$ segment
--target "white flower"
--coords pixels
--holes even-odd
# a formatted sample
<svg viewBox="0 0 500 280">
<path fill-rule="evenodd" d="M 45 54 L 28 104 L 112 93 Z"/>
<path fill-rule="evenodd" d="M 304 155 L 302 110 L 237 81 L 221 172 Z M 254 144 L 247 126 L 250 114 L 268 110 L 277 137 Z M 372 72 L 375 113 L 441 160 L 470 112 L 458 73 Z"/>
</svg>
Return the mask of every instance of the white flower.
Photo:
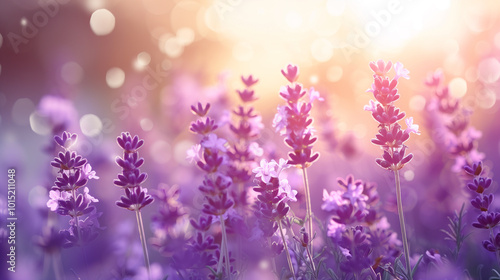
<svg viewBox="0 0 500 280">
<path fill-rule="evenodd" d="M 100 177 L 96 176 L 96 172 L 92 170 L 92 169 L 91 165 L 87 163 L 87 164 L 84 165 L 82 169 L 83 173 L 87 179 L 100 179 L 98 178 Z"/>
<path fill-rule="evenodd" d="M 405 132 L 410 133 L 414 133 L 418 135 L 420 135 L 420 131 L 417 129 L 419 129 L 419 125 L 413 124 L 413 117 L 410 117 L 405 120 L 406 124 L 408 127 L 405 131 Z"/>
<path fill-rule="evenodd" d="M 187 151 L 187 155 L 186 160 L 187 158 L 190 162 L 197 161 L 201 160 L 200 154 L 201 146 L 200 144 L 195 144 L 188 150 Z"/>
<path fill-rule="evenodd" d="M 285 193 L 286 195 L 286 200 L 291 200 L 289 201 L 295 202 L 297 201 L 296 194 L 297 196 L 297 192 L 296 190 L 292 190 L 291 186 L 288 181 L 287 179 L 280 179 L 279 184 L 279 190 L 278 195 Z"/>
<path fill-rule="evenodd" d="M 280 135 L 286 135 L 287 117 L 286 106 L 278 106 L 277 108 L 277 112 L 274 117 L 272 126 L 276 129 L 276 132 L 280 132 Z"/>
<path fill-rule="evenodd" d="M 50 198 L 46 205 L 52 211 L 56 211 L 58 207 L 58 201 L 61 200 L 65 201 L 70 199 L 71 198 L 71 194 L 67 192 L 62 192 L 58 190 L 51 190 L 49 193 L 49 198 Z"/>
<path fill-rule="evenodd" d="M 310 102 L 311 104 L 314 100 L 323 101 L 324 101 L 324 98 L 321 97 L 319 92 L 317 91 L 312 87 L 311 87 L 309 91 L 309 94 Z"/>
<path fill-rule="evenodd" d="M 249 145 L 248 149 L 250 153 L 257 157 L 261 157 L 262 156 L 264 151 L 263 150 L 259 145 L 257 142 L 253 142 Z"/>
<path fill-rule="evenodd" d="M 88 187 L 85 187 L 84 190 L 84 194 L 86 198 L 87 199 L 91 201 L 92 202 L 98 202 L 100 201 L 89 194 L 89 190 Z M 144 193 L 147 193 L 147 189 L 144 189 Z"/>
<path fill-rule="evenodd" d="M 342 234 L 345 231 L 346 227 L 344 224 L 340 224 L 336 222 L 332 219 L 330 219 L 330 221 L 327 227 L 328 228 L 327 235 L 328 236 L 332 238 L 336 241 L 340 241 Z"/>
<path fill-rule="evenodd" d="M 288 160 L 281 158 L 279 159 L 279 163 L 277 163 L 278 169 L 278 174 L 282 172 L 281 171 L 290 167 L 291 165 L 288 164 Z"/>
<path fill-rule="evenodd" d="M 365 105 L 364 108 L 365 111 L 375 112 L 377 107 L 377 104 L 372 100 L 370 100 L 369 103 L 369 105 Z"/>
<path fill-rule="evenodd" d="M 211 133 L 205 138 L 201 141 L 201 145 L 205 148 L 214 149 L 220 150 L 222 152 L 226 152 L 226 148 L 225 145 L 227 142 L 225 139 L 219 138 L 215 134 Z"/>
<path fill-rule="evenodd" d="M 406 79 L 409 79 L 409 70 L 405 69 L 402 63 L 401 62 L 397 62 L 394 64 L 394 68 L 396 72 L 396 78 L 395 76 L 396 81 L 399 77 L 402 77 Z"/>
<path fill-rule="evenodd" d="M 271 177 L 278 178 L 278 174 L 276 171 L 277 164 L 273 159 L 271 162 L 267 162 L 264 158 L 260 162 L 260 166 L 252 170 L 253 173 L 256 173 L 255 178 L 260 177 L 263 182 L 268 183 L 269 183 Z"/>
<path fill-rule="evenodd" d="M 342 196 L 342 192 L 340 191 L 332 191 L 329 194 L 325 188 L 323 191 L 323 204 L 321 205 L 321 209 L 326 211 L 330 211 L 338 209 L 340 205 L 345 205 L 346 203 L 343 198 Z"/>
<path fill-rule="evenodd" d="M 343 195 L 342 197 L 349 200 L 353 206 L 357 206 L 360 210 L 364 210 L 366 207 L 366 203 L 364 203 L 368 200 L 367 196 L 363 194 L 363 185 L 361 184 L 349 184 L 346 191 Z"/>
</svg>

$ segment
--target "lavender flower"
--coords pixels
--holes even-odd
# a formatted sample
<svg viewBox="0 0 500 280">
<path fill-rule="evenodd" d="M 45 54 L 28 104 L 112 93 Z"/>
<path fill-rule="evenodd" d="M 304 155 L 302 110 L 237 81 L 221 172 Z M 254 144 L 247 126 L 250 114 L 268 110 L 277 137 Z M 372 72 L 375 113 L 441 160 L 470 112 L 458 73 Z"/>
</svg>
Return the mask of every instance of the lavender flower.
<svg viewBox="0 0 500 280">
<path fill-rule="evenodd" d="M 233 184 L 233 180 L 225 174 L 226 166 L 228 160 L 226 144 L 227 146 L 227 140 L 220 138 L 212 132 L 218 127 L 210 117 L 205 117 L 209 111 L 210 105 L 203 106 L 199 103 L 197 107 L 192 106 L 192 110 L 201 118 L 197 121 L 191 123 L 191 131 L 202 136 L 200 143 L 202 155 L 197 157 L 196 165 L 201 169 L 206 172 L 203 183 L 198 189 L 205 195 L 205 202 L 202 209 L 203 213 L 219 217 L 221 224 L 222 239 L 220 247 L 221 251 L 217 257 L 218 251 L 214 252 L 218 260 L 216 271 L 217 274 L 222 274 L 223 263 L 226 277 L 232 276 L 230 261 L 227 238 L 226 223 L 224 215 L 234 206 L 234 200 L 228 195 L 228 188 Z M 205 251 L 204 259 L 209 262 L 213 255 L 208 255 Z M 206 118 L 205 123 L 202 118 Z M 202 113 L 196 113 L 202 111 Z"/>
<path fill-rule="evenodd" d="M 114 184 L 119 187 L 124 189 L 125 195 L 121 196 L 120 200 L 116 202 L 116 206 L 135 212 L 141 241 L 146 268 L 149 276 L 150 269 L 149 258 L 142 219 L 141 209 L 150 204 L 155 200 L 148 193 L 147 188 L 144 188 L 140 185 L 147 179 L 147 174 L 141 172 L 139 168 L 144 163 L 144 159 L 139 157 L 138 149 L 142 147 L 145 141 L 136 136 L 132 137 L 129 132 L 122 132 L 121 136 L 117 137 L 117 143 L 123 150 L 123 156 L 116 158 L 116 164 L 122 168 L 122 172 L 118 175 L 118 179 L 114 180 Z"/>
<path fill-rule="evenodd" d="M 399 77 L 409 79 L 408 70 L 404 69 L 402 64 L 398 62 L 395 67 L 396 73 L 395 77 L 391 79 L 387 76 L 393 64 L 389 61 L 386 65 L 381 59 L 376 62 L 370 62 L 370 67 L 374 73 L 373 77 L 374 81 L 371 87 L 367 92 L 372 92 L 376 102 L 370 101 L 370 105 L 365 106 L 365 110 L 372 112 L 372 116 L 379 124 L 379 132 L 371 142 L 379 146 L 383 149 L 383 154 L 382 158 L 376 159 L 376 163 L 383 168 L 389 170 L 393 171 L 395 176 L 396 186 L 398 212 L 401 228 L 405 257 L 407 271 L 411 271 L 408 243 L 404 220 L 399 177 L 399 170 L 413 158 L 413 154 L 406 155 L 406 146 L 404 142 L 409 139 L 409 133 L 420 134 L 417 125 L 413 124 L 413 119 L 409 118 L 406 122 L 409 129 L 403 131 L 397 122 L 401 120 L 405 117 L 405 113 L 400 111 L 394 104 L 400 97 L 397 87 Z M 408 278 L 412 279 L 412 274 L 410 273 Z"/>
<path fill-rule="evenodd" d="M 93 204 L 99 201 L 89 194 L 90 190 L 86 186 L 90 179 L 98 179 L 94 172 L 92 173 L 91 168 L 86 159 L 79 155 L 74 151 L 68 149 L 77 142 L 77 135 L 66 132 L 63 132 L 61 136 L 55 136 L 54 140 L 64 151 L 59 153 L 50 164 L 58 170 L 58 175 L 52 189 L 49 193 L 50 198 L 46 206 L 52 211 L 62 216 L 71 216 L 70 228 L 60 232 L 65 247 L 80 246 L 89 242 L 96 238 L 100 229 L 97 219 L 101 214 L 96 212 L 96 208 Z"/>
<path fill-rule="evenodd" d="M 288 164 L 297 166 L 302 169 L 304 182 L 306 201 L 306 218 L 308 225 L 308 234 L 313 237 L 313 217 L 310 194 L 309 185 L 306 168 L 308 167 L 319 158 L 319 154 L 312 151 L 313 145 L 318 139 L 312 135 L 314 130 L 312 127 L 313 120 L 310 115 L 314 100 L 322 100 L 318 92 L 313 89 L 309 90 L 309 101 L 300 101 L 308 93 L 300 83 L 296 83 L 300 71 L 296 65 L 289 64 L 286 68 L 281 70 L 282 75 L 291 83 L 285 87 L 281 87 L 279 95 L 286 101 L 286 105 L 278 106 L 278 111 L 273 121 L 273 125 L 281 134 L 286 136 L 285 143 L 291 148 L 293 152 L 288 153 Z M 311 239 L 309 251 L 313 254 L 313 243 Z M 313 262 L 311 267 L 315 268 Z"/>
</svg>

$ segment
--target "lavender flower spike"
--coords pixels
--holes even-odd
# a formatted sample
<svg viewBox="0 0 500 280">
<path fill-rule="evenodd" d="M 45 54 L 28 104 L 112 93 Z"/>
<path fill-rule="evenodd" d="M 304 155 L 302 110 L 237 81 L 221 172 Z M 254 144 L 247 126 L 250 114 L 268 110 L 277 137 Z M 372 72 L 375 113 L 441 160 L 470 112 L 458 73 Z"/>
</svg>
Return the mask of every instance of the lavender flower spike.
<svg viewBox="0 0 500 280">
<path fill-rule="evenodd" d="M 141 209 L 153 202 L 152 196 L 147 193 L 147 189 L 142 187 L 141 184 L 147 179 L 147 174 L 140 171 L 139 168 L 144 163 L 144 159 L 139 157 L 138 149 L 142 147 L 145 141 L 136 136 L 132 137 L 129 132 L 123 132 L 120 137 L 117 138 L 117 143 L 123 150 L 123 156 L 116 159 L 116 164 L 122 168 L 122 172 L 118 175 L 118 179 L 113 181 L 115 185 L 124 189 L 125 193 L 116 204 L 119 207 L 135 212 L 145 261 L 146 268 L 149 276 L 150 272 L 149 256 L 146 244 L 146 240 L 142 218 Z"/>
</svg>

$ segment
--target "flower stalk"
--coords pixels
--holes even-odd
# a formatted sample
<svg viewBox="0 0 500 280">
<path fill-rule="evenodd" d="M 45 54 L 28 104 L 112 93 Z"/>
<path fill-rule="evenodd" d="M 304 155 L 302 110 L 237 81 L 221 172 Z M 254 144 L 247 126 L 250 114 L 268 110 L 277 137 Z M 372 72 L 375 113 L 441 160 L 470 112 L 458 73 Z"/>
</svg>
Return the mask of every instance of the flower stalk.
<svg viewBox="0 0 500 280">
<path fill-rule="evenodd" d="M 401 229 L 403 246 L 407 271 L 408 271 L 409 279 L 412 280 L 411 266 L 410 263 L 409 248 L 407 236 L 403 210 L 401 192 L 400 179 L 399 172 L 398 170 L 394 170 L 396 189 L 397 207 L 398 211 L 398 215 Z"/>
</svg>

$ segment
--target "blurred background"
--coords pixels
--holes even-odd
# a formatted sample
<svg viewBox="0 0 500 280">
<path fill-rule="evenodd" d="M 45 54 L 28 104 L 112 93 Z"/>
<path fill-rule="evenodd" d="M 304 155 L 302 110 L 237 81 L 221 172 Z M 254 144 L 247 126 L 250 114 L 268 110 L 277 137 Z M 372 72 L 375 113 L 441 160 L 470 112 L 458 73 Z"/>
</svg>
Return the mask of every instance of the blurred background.
<svg viewBox="0 0 500 280">
<path fill-rule="evenodd" d="M 336 189 L 336 178 L 354 174 L 355 178 L 376 182 L 382 190 L 391 183 L 392 177 L 374 164 L 374 158 L 380 156 L 380 150 L 369 142 L 377 132 L 376 123 L 362 107 L 373 97 L 365 91 L 371 86 L 373 75 L 367 63 L 380 59 L 402 62 L 410 72 L 410 80 L 400 80 L 398 106 L 418 123 L 423 135 L 412 137 L 408 144 L 416 159 L 403 171 L 403 187 L 414 235 L 425 236 L 414 248 L 421 252 L 443 239 L 438 230 L 445 225 L 447 215 L 460 208 L 466 196 L 460 183 L 450 172 L 453 161 L 433 138 L 426 109 L 432 94 L 423 83 L 427 75 L 440 68 L 452 96 L 462 99 L 462 104 L 473 110 L 471 124 L 483 133 L 478 145 L 493 175 L 500 172 L 499 100 L 500 70 L 500 1 L 402 0 L 377 1 L 355 0 L 272 0 L 164 0 L 40 0 L 6 0 L 0 2 L 0 167 L 2 181 L 6 181 L 7 168 L 17 168 L 17 181 L 18 247 L 20 266 L 37 270 L 42 260 L 32 242 L 44 225 L 43 215 L 53 174 L 49 163 L 53 155 L 47 152 L 55 126 L 63 125 L 70 131 L 79 133 L 78 152 L 87 157 L 101 179 L 94 182 L 90 192 L 100 200 L 98 207 L 107 230 L 94 246 L 114 251 L 108 243 L 124 220 L 134 221 L 133 215 L 113 205 L 122 193 L 111 182 L 120 170 L 113 161 L 120 151 L 114 140 L 122 130 L 138 134 L 147 141 L 140 154 L 147 160 L 143 169 L 150 174 L 148 189 L 163 184 L 180 186 L 182 202 L 197 206 L 197 187 L 201 181 L 201 173 L 186 160 L 186 151 L 198 140 L 188 131 L 189 123 L 195 119 L 188 107 L 197 102 L 214 102 L 218 107 L 212 113 L 220 116 L 238 104 L 236 89 L 242 89 L 241 75 L 258 77 L 255 93 L 260 98 L 253 104 L 263 117 L 264 130 L 260 142 L 268 150 L 276 149 L 286 155 L 283 140 L 271 126 L 277 105 L 284 103 L 278 96 L 280 86 L 287 83 L 279 71 L 290 62 L 300 67 L 300 82 L 319 91 L 326 101 L 314 109 L 315 126 L 320 136 L 316 149 L 322 153 L 319 163 L 311 167 L 311 179 L 318 212 L 323 188 Z M 389 212 L 392 188 L 388 187 L 387 197 L 381 199 Z M 434 221 L 430 219 L 439 210 L 442 216 Z M 394 214 L 389 217 L 394 227 L 398 225 Z M 112 262 L 102 256 L 95 261 Z"/>
</svg>

